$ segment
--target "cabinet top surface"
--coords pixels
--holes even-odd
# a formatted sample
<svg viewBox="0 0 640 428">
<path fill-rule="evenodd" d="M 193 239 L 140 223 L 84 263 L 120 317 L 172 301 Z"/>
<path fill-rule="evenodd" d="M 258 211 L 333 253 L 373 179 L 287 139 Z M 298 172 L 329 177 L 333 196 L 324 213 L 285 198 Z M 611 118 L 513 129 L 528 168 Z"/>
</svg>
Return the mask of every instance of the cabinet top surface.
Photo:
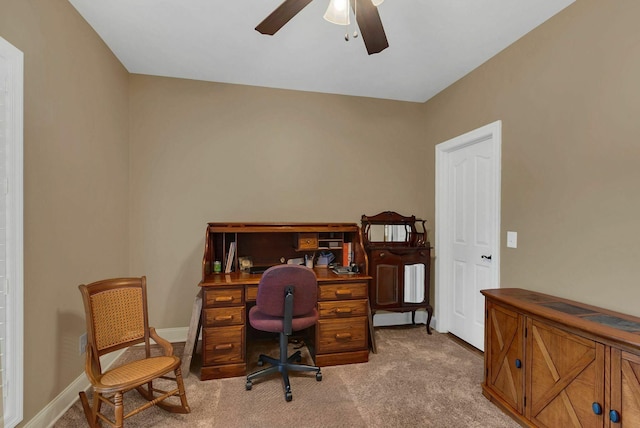
<svg viewBox="0 0 640 428">
<path fill-rule="evenodd" d="M 262 274 L 252 274 L 241 272 L 233 272 L 228 274 L 221 273 L 207 275 L 204 280 L 199 285 L 203 287 L 232 286 L 259 284 Z M 328 282 L 351 282 L 366 281 L 372 278 L 364 274 L 349 274 L 339 275 L 335 273 L 330 269 L 324 268 L 313 268 L 319 283 Z"/>
<path fill-rule="evenodd" d="M 358 225 L 354 223 L 271 223 L 267 222 L 243 223 L 238 222 L 234 223 L 208 223 L 208 230 L 213 233 L 218 232 L 224 232 L 228 233 L 241 232 L 247 233 L 256 232 L 320 232 L 324 231 L 333 232 L 353 232 L 358 230 Z"/>
<path fill-rule="evenodd" d="M 481 290 L 482 294 L 489 298 L 512 306 L 528 314 L 538 316 L 568 325 L 593 335 L 636 347 L 640 347 L 640 318 L 594 306 L 554 296 L 523 289 L 513 288 L 502 288 L 498 289 Z"/>
</svg>

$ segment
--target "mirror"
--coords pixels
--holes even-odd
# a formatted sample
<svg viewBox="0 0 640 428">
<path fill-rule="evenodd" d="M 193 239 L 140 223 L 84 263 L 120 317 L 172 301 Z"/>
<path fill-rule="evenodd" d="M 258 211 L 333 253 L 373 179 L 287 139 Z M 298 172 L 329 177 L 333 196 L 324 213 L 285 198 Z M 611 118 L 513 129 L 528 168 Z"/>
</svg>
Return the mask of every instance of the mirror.
<svg viewBox="0 0 640 428">
<path fill-rule="evenodd" d="M 371 224 L 367 231 L 367 238 L 369 242 L 408 242 L 410 235 L 410 229 L 408 225 L 402 224 Z"/>
</svg>

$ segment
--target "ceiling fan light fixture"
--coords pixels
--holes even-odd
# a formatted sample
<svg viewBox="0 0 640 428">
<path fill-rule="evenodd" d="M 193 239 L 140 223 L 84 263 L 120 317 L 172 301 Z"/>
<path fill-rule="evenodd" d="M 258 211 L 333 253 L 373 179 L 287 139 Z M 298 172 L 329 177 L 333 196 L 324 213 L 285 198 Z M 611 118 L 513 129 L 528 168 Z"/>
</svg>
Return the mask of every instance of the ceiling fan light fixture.
<svg viewBox="0 0 640 428">
<path fill-rule="evenodd" d="M 349 0 L 331 0 L 329 5 L 324 15 L 324 19 L 332 23 L 339 25 L 349 25 L 350 23 L 348 5 Z"/>
</svg>

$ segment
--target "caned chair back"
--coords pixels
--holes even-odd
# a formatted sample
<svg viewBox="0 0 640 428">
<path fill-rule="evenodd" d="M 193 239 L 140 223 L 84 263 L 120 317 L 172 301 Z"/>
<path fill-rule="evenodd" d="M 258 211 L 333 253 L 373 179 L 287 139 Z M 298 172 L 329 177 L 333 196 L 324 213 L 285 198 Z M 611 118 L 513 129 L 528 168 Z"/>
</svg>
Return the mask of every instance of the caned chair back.
<svg viewBox="0 0 640 428">
<path fill-rule="evenodd" d="M 87 323 L 88 344 L 93 348 L 93 355 L 97 357 L 110 352 L 144 342 L 149 344 L 146 286 L 146 277 L 139 278 L 124 278 L 101 281 L 79 287 L 82 293 Z"/>
</svg>

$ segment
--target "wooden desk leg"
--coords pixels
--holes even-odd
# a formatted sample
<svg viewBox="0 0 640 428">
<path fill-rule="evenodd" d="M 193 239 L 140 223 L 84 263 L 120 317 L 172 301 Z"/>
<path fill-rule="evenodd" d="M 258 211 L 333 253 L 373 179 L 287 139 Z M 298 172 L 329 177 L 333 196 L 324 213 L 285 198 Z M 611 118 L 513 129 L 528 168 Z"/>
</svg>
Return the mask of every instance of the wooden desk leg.
<svg viewBox="0 0 640 428">
<path fill-rule="evenodd" d="M 190 368 L 193 352 L 194 354 L 196 348 L 201 326 L 202 293 L 201 289 L 194 300 L 188 334 L 183 352 L 181 369 L 183 378 L 187 378 L 190 374 Z"/>
<path fill-rule="evenodd" d="M 373 322 L 373 316 L 371 308 L 369 303 L 367 300 L 368 318 L 369 330 L 371 345 L 371 349 L 373 353 L 377 353 L 376 341 L 375 336 L 375 332 Z"/>
</svg>

